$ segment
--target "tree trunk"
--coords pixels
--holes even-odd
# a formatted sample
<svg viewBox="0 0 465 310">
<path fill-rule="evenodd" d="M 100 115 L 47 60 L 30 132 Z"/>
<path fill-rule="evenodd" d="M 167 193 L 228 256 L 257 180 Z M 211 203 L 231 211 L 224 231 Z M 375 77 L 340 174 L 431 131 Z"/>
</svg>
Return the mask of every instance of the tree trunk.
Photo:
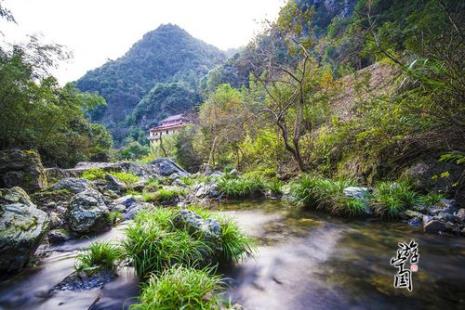
<svg viewBox="0 0 465 310">
<path fill-rule="evenodd" d="M 168 157 L 167 154 L 167 153 L 163 145 L 162 132 L 160 132 L 160 148 L 162 151 L 164 157 Z"/>
</svg>

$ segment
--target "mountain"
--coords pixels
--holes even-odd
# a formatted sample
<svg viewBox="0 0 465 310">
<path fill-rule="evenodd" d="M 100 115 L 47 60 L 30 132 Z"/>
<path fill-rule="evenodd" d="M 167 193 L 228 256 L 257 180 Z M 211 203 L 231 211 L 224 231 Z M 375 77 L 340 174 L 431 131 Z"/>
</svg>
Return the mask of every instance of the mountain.
<svg viewBox="0 0 465 310">
<path fill-rule="evenodd" d="M 139 128 L 143 129 L 159 121 L 164 116 L 181 112 L 188 110 L 201 101 L 198 92 L 199 80 L 214 67 L 224 62 L 225 54 L 217 48 L 193 37 L 180 27 L 168 23 L 144 35 L 142 39 L 135 43 L 126 54 L 116 60 L 110 61 L 98 68 L 88 72 L 76 82 L 76 87 L 82 91 L 97 92 L 105 98 L 108 106 L 90 112 L 92 120 L 100 122 L 109 128 L 117 144 L 130 134 L 129 128 Z M 185 99 L 181 94 L 188 95 Z"/>
</svg>

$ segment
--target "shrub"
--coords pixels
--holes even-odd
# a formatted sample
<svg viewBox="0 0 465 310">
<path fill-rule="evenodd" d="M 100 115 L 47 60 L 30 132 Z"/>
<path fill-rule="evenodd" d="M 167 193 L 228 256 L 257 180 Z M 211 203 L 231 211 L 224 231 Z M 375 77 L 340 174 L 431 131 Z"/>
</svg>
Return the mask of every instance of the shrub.
<svg viewBox="0 0 465 310">
<path fill-rule="evenodd" d="M 143 288 L 139 303 L 131 306 L 131 310 L 146 310 L 157 309 L 161 310 L 182 309 L 188 310 L 207 309 L 221 309 L 221 299 L 218 293 L 222 288 L 222 284 L 219 277 L 210 275 L 208 271 L 202 270 L 197 270 L 180 266 L 175 266 L 165 271 L 159 277 L 155 276 L 150 279 L 147 286 Z"/>
<path fill-rule="evenodd" d="M 405 182 L 381 182 L 375 185 L 374 193 L 371 198 L 371 203 L 375 211 L 379 215 L 384 216 L 395 217 L 399 216 L 400 212 L 409 207 L 411 207 L 418 202 L 418 195 L 414 192 L 409 184 Z"/>
<path fill-rule="evenodd" d="M 145 191 L 150 192 L 154 192 L 160 189 L 160 184 L 159 180 L 154 178 L 150 178 L 146 184 L 145 183 L 144 189 Z"/>
<path fill-rule="evenodd" d="M 138 182 L 139 181 L 139 177 L 129 172 L 112 172 L 111 175 L 115 177 L 119 180 L 127 184 L 127 185 L 131 185 Z"/>
<path fill-rule="evenodd" d="M 237 177 L 239 178 L 221 177 L 218 182 L 218 188 L 220 192 L 229 198 L 244 198 L 262 195 L 265 190 L 265 186 L 263 181 L 261 179 L 255 178 Z"/>
<path fill-rule="evenodd" d="M 81 176 L 83 178 L 91 181 L 99 179 L 104 179 L 106 173 L 103 169 L 97 168 L 92 168 L 83 172 Z"/>
<path fill-rule="evenodd" d="M 92 273 L 102 269 L 115 270 L 119 261 L 125 255 L 121 247 L 105 242 L 96 242 L 91 244 L 88 250 L 82 253 L 77 256 L 77 263 L 75 266 L 76 271 L 83 271 L 87 273 Z"/>
</svg>

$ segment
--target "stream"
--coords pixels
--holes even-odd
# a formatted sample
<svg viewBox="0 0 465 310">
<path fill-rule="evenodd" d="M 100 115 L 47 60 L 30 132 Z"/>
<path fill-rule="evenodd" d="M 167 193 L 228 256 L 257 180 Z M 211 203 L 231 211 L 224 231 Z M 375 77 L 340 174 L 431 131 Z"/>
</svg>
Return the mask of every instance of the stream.
<svg viewBox="0 0 465 310">
<path fill-rule="evenodd" d="M 264 201 L 224 204 L 214 208 L 235 219 L 245 232 L 256 239 L 256 250 L 254 255 L 223 271 L 228 287 L 224 297 L 242 305 L 244 309 L 395 309 L 439 309 L 465 309 L 465 238 L 424 234 L 402 223 L 367 220 L 346 220 L 315 212 L 310 212 L 290 207 L 281 202 Z M 116 279 L 100 289 L 77 291 L 60 291 L 50 294 L 52 288 L 73 271 L 75 256 L 93 241 L 122 240 L 127 222 L 106 233 L 94 238 L 67 242 L 63 245 L 47 249 L 48 254 L 35 266 L 0 284 L 0 309 L 124 309 L 134 302 L 139 293 L 137 280 L 131 268 L 123 268 Z M 413 292 L 392 287 L 396 269 L 388 263 L 396 253 L 398 242 L 413 240 L 419 243 L 419 271 L 413 274 Z"/>
</svg>

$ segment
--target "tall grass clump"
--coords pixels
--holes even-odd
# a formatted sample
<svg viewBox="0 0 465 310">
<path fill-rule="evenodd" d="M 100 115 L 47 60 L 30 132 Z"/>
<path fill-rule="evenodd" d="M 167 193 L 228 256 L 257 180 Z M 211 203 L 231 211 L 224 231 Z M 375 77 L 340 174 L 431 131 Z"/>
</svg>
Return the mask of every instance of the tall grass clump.
<svg viewBox="0 0 465 310">
<path fill-rule="evenodd" d="M 324 209 L 336 214 L 353 215 L 355 216 L 364 214 L 367 210 L 367 201 L 360 199 L 351 198 L 346 196 L 343 191 L 346 188 L 354 185 L 354 182 L 350 180 L 340 180 L 334 181 L 329 179 L 321 178 L 314 176 L 305 175 L 291 185 L 291 194 L 296 202 L 306 207 Z"/>
<path fill-rule="evenodd" d="M 254 197 L 262 195 L 266 189 L 263 180 L 259 178 L 235 177 L 223 177 L 218 180 L 218 188 L 220 192 L 228 198 L 238 198 L 236 199 Z"/>
<path fill-rule="evenodd" d="M 147 278 L 151 273 L 155 274 L 159 274 L 164 270 L 176 264 L 191 267 L 200 267 L 203 261 L 205 256 L 213 254 L 213 250 L 204 242 L 189 235 L 188 231 L 176 230 L 172 224 L 172 221 L 175 215 L 175 210 L 163 209 L 157 209 L 156 211 L 139 213 L 136 217 L 133 224 L 127 229 L 124 245 L 127 255 L 131 258 L 137 274 L 143 279 Z"/>
<path fill-rule="evenodd" d="M 180 213 L 178 208 L 158 208 L 153 210 L 140 212 L 127 230 L 124 246 L 128 256 L 132 261 L 138 275 L 143 279 L 147 279 L 152 273 L 157 275 L 175 265 L 198 268 L 219 263 L 236 262 L 245 254 L 251 252 L 251 245 L 250 241 L 233 222 L 225 218 L 218 218 L 221 229 L 219 237 L 212 238 L 198 231 L 192 231 L 188 225 L 175 225 L 175 220 Z M 204 209 L 201 213 L 194 212 L 204 219 L 216 219 L 213 215 Z"/>
<path fill-rule="evenodd" d="M 223 286 L 220 277 L 209 274 L 208 270 L 198 270 L 181 266 L 175 266 L 165 271 L 158 276 L 151 277 L 148 283 L 143 289 L 140 298 L 140 303 L 131 306 L 130 310 L 153 310 L 151 309 L 164 310 L 180 309 L 189 310 L 201 310 L 220 309 L 222 302 L 219 293 Z"/>
<path fill-rule="evenodd" d="M 124 256 L 124 251 L 120 246 L 111 244 L 107 242 L 96 242 L 91 244 L 88 250 L 82 253 L 77 256 L 77 262 L 75 266 L 76 271 L 81 272 L 92 273 L 104 269 L 115 271 L 119 262 Z"/>
<path fill-rule="evenodd" d="M 391 217 L 398 217 L 401 211 L 413 206 L 419 201 L 419 196 L 414 192 L 409 184 L 405 182 L 381 182 L 375 185 L 373 194 L 371 198 L 371 204 L 377 215 Z"/>
</svg>

